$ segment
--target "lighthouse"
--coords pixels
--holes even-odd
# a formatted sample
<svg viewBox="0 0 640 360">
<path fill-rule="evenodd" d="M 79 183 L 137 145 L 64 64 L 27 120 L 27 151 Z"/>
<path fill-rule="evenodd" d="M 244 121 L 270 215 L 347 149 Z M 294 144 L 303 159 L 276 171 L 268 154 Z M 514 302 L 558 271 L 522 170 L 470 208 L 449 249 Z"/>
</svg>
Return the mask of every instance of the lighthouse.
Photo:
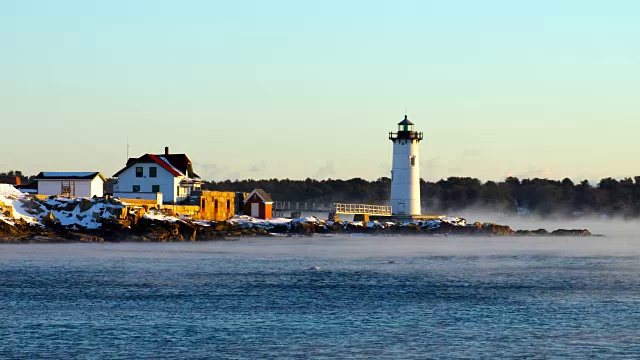
<svg viewBox="0 0 640 360">
<path fill-rule="evenodd" d="M 393 215 L 421 215 L 419 161 L 419 143 L 423 138 L 423 133 L 414 131 L 414 125 L 405 115 L 404 119 L 398 124 L 398 129 L 397 133 L 389 132 L 389 138 L 393 143 L 393 155 L 391 177 L 391 205 Z"/>
</svg>

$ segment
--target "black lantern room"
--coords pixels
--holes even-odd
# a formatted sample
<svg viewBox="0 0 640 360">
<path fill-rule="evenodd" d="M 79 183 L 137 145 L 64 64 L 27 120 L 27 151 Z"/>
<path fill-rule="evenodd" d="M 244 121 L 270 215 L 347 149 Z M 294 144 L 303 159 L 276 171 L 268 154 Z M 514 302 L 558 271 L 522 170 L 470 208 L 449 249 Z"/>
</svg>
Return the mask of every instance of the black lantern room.
<svg viewBox="0 0 640 360">
<path fill-rule="evenodd" d="M 398 133 L 389 132 L 389 139 L 393 141 L 397 139 L 403 139 L 414 140 L 419 141 L 423 139 L 423 133 L 414 131 L 414 124 L 409 120 L 407 115 L 405 115 L 404 119 L 398 123 Z"/>
</svg>

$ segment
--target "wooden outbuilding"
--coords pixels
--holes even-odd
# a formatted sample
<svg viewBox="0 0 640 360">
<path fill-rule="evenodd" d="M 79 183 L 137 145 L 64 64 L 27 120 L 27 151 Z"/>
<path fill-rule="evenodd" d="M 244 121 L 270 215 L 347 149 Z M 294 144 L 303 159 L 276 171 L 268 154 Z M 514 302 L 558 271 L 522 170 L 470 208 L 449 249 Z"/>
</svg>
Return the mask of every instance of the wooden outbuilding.
<svg viewBox="0 0 640 360">
<path fill-rule="evenodd" d="M 20 185 L 21 185 L 21 180 L 20 176 L 15 176 L 4 175 L 0 176 L 0 184 Z"/>
<path fill-rule="evenodd" d="M 264 190 L 260 189 L 254 189 L 244 200 L 245 215 L 248 215 L 255 218 L 268 219 L 272 217 L 272 213 L 273 199 Z"/>
</svg>

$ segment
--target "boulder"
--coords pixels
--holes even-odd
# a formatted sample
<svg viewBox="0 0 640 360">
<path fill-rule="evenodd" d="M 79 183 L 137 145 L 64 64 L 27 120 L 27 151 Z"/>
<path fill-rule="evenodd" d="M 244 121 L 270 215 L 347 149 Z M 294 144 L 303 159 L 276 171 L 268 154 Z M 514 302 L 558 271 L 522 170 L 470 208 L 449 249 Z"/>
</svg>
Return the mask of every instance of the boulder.
<svg viewBox="0 0 640 360">
<path fill-rule="evenodd" d="M 127 219 L 128 212 L 127 211 L 127 207 L 110 207 L 106 209 L 109 213 L 113 215 L 118 219 L 122 220 Z"/>
<path fill-rule="evenodd" d="M 509 236 L 515 234 L 513 230 L 509 226 L 492 223 L 483 223 L 480 232 L 485 235 L 498 236 Z"/>
<path fill-rule="evenodd" d="M 23 203 L 22 207 L 26 209 L 33 209 L 31 210 L 40 209 L 42 205 L 42 204 L 34 199 L 31 199 Z"/>
<path fill-rule="evenodd" d="M 305 222 L 297 222 L 293 224 L 292 228 L 292 232 L 296 233 L 297 234 L 310 235 L 314 233 L 315 233 L 315 228 L 314 224 L 309 223 Z"/>
<path fill-rule="evenodd" d="M 59 219 L 58 221 L 50 210 L 46 215 L 42 217 L 41 221 L 44 225 L 49 227 L 54 226 L 59 223 Z"/>
<path fill-rule="evenodd" d="M 180 222 L 178 226 L 179 226 L 179 231 L 180 233 L 183 238 L 191 241 L 195 241 L 196 239 L 197 233 L 197 229 L 194 225 L 183 222 Z"/>
<path fill-rule="evenodd" d="M 70 212 L 74 210 L 76 206 L 76 203 L 74 202 L 69 202 L 64 205 L 61 210 Z"/>
<path fill-rule="evenodd" d="M 89 210 L 93 207 L 94 203 L 91 200 L 83 198 L 80 202 L 80 212 L 84 212 Z"/>
<path fill-rule="evenodd" d="M 13 207 L 4 207 L 0 208 L 2 214 L 7 217 L 12 218 L 14 217 L 13 211 Z"/>
<path fill-rule="evenodd" d="M 0 220 L 0 236 L 7 237 L 13 237 L 22 235 L 22 231 L 16 226 L 5 222 Z"/>
</svg>

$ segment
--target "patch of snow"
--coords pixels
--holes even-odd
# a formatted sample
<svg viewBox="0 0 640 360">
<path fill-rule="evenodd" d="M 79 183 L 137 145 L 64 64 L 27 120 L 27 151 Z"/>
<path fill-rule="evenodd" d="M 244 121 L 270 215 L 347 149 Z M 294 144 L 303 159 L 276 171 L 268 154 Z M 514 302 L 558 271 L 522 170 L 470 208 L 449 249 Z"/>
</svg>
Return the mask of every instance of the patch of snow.
<svg viewBox="0 0 640 360">
<path fill-rule="evenodd" d="M 175 167 L 163 156 L 157 156 L 170 167 L 178 173 L 182 175 L 182 176 L 186 176 L 180 170 Z"/>
<path fill-rule="evenodd" d="M 299 218 L 293 219 L 292 222 L 297 222 L 316 223 L 325 223 L 325 221 L 318 218 L 314 216 L 308 216 L 310 217 Z"/>
<path fill-rule="evenodd" d="M 181 221 L 183 221 L 175 217 L 164 215 L 158 212 L 155 212 L 151 213 L 147 213 L 143 215 L 143 218 L 146 219 L 160 221 L 175 223 L 176 222 Z"/>
<path fill-rule="evenodd" d="M 12 185 L 8 184 L 0 184 L 0 196 L 5 197 L 19 197 L 23 195 L 21 191 L 17 189 Z"/>
<path fill-rule="evenodd" d="M 455 226 L 466 226 L 466 220 L 462 218 L 452 217 L 447 216 L 439 220 L 442 222 L 448 223 Z"/>
</svg>

